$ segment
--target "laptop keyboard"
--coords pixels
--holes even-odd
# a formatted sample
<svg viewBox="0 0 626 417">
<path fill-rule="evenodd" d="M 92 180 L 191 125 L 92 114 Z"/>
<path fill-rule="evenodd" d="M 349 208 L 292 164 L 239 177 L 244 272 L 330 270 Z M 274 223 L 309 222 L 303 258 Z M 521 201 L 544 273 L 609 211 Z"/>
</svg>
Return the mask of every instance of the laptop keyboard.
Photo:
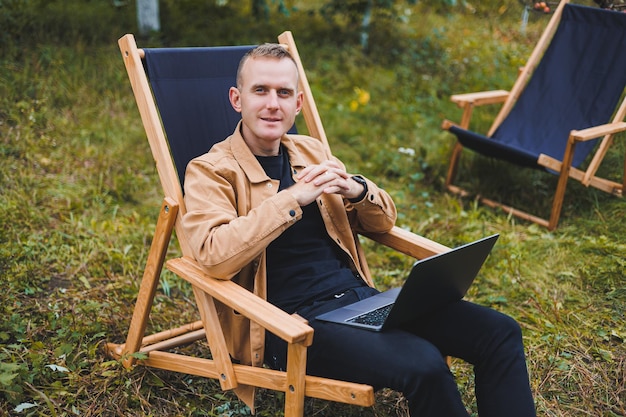
<svg viewBox="0 0 626 417">
<path fill-rule="evenodd" d="M 347 320 L 347 322 L 351 323 L 366 324 L 364 325 L 378 326 L 382 325 L 386 319 L 394 304 L 389 304 L 389 305 L 381 307 L 371 311 L 362 314 L 351 319 Z"/>
</svg>

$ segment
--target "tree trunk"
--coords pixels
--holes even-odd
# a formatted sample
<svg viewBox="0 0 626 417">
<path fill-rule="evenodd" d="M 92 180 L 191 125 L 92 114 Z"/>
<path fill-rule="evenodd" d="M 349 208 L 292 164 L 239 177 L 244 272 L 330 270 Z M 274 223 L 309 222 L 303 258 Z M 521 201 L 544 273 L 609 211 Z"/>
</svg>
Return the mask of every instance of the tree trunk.
<svg viewBox="0 0 626 417">
<path fill-rule="evenodd" d="M 373 0 L 368 0 L 364 12 L 361 24 L 361 28 L 360 39 L 361 46 L 364 51 L 367 51 L 369 44 L 369 36 L 371 19 L 373 4 Z"/>
<path fill-rule="evenodd" d="M 137 0 L 137 18 L 139 33 L 142 36 L 146 36 L 153 32 L 160 32 L 159 1 L 160 0 Z"/>
</svg>

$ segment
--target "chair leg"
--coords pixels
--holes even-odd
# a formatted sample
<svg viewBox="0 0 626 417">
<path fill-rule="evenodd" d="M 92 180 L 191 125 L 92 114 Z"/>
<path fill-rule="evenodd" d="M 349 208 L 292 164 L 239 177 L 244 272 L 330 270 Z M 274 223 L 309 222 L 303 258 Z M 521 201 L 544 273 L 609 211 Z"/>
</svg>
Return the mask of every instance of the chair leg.
<svg viewBox="0 0 626 417">
<path fill-rule="evenodd" d="M 456 177 L 460 157 L 463 147 L 459 141 L 457 140 L 452 152 L 446 179 L 445 186 L 449 189 L 452 185 Z M 468 129 L 473 112 L 474 104 L 468 103 L 463 106 L 463 111 L 460 124 L 459 126 L 464 129 Z"/>
<path fill-rule="evenodd" d="M 285 393 L 285 417 L 302 417 L 304 414 L 305 383 L 306 369 L 307 347 L 300 343 L 288 344 L 287 369 L 287 385 Z"/>
<path fill-rule="evenodd" d="M 463 150 L 463 146 L 457 141 L 452 152 L 449 164 L 445 185 L 447 189 L 452 185 L 456 177 L 459 162 L 462 150 Z"/>
<path fill-rule="evenodd" d="M 570 135 L 567 145 L 562 163 L 556 190 L 555 192 L 548 228 L 550 231 L 556 229 L 560 217 L 565 193 L 569 176 L 570 168 L 572 163 L 576 142 Z"/>
<path fill-rule="evenodd" d="M 178 210 L 178 204 L 173 200 L 166 197 L 163 201 L 155 232 L 142 279 L 129 330 L 126 342 L 123 349 L 122 355 L 131 354 L 136 352 L 140 349 L 142 339 L 144 335 L 153 301 L 155 295 L 171 235 Z M 129 356 L 123 360 L 124 366 L 128 368 L 134 363 L 134 358 Z"/>
<path fill-rule="evenodd" d="M 193 290 L 204 325 L 207 340 L 210 348 L 211 354 L 217 366 L 220 376 L 219 380 L 222 390 L 227 390 L 237 388 L 238 384 L 223 334 L 224 334 L 219 321 L 219 318 L 213 297 L 194 286 Z"/>
<path fill-rule="evenodd" d="M 619 196 L 625 196 L 626 192 L 626 155 L 625 155 L 623 167 L 624 167 L 623 180 L 621 190 L 619 194 Z"/>
<path fill-rule="evenodd" d="M 567 185 L 567 175 L 562 182 L 560 177 L 555 194 L 554 198 L 550 217 L 547 228 L 551 231 L 555 230 L 557 226 L 559 221 L 563 203 L 565 192 Z"/>
</svg>

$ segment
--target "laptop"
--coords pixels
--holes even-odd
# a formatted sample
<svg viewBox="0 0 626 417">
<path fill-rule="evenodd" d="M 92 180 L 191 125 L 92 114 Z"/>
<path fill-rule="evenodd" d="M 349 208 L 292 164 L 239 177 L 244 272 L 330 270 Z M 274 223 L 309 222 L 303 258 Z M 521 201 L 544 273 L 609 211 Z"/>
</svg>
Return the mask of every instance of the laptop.
<svg viewBox="0 0 626 417">
<path fill-rule="evenodd" d="M 392 289 L 317 316 L 318 320 L 338 323 L 374 331 L 379 331 L 400 326 L 435 310 L 439 307 L 463 298 L 474 280 L 500 234 L 495 234 L 416 262 L 402 287 Z"/>
</svg>

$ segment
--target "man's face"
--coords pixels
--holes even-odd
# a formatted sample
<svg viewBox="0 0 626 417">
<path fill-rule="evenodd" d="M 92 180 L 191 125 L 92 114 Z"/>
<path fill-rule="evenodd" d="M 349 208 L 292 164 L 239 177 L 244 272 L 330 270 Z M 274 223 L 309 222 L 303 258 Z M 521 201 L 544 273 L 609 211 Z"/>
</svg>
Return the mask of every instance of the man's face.
<svg viewBox="0 0 626 417">
<path fill-rule="evenodd" d="M 297 91 L 298 76 L 296 67 L 290 59 L 282 59 L 258 57 L 247 59 L 241 71 L 241 84 L 236 88 L 231 88 L 229 98 L 234 109 L 241 113 L 243 135 L 246 142 L 257 155 L 277 154 L 281 136 L 289 130 L 302 106 L 302 93 Z"/>
</svg>

